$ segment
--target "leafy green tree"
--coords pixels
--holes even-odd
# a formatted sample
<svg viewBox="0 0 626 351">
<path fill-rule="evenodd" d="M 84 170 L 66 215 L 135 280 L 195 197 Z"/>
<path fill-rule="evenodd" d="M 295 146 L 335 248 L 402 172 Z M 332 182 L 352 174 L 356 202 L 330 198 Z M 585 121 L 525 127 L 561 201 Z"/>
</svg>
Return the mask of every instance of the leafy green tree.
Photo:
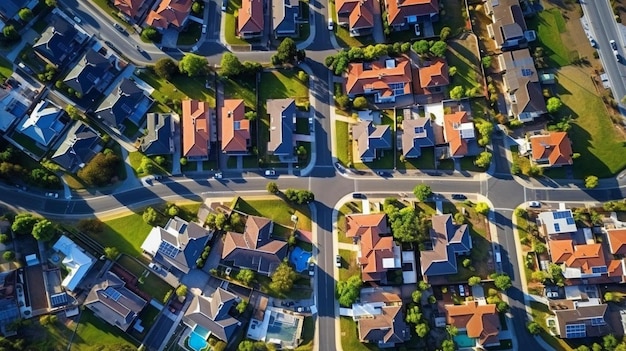
<svg viewBox="0 0 626 351">
<path fill-rule="evenodd" d="M 591 351 L 591 350 L 588 346 L 582 345 L 578 347 L 574 350 L 577 351 Z"/>
<path fill-rule="evenodd" d="M 181 284 L 176 288 L 175 292 L 178 297 L 184 297 L 187 295 L 188 289 L 186 285 Z"/>
<path fill-rule="evenodd" d="M 144 211 L 142 215 L 144 222 L 151 226 L 155 224 L 158 218 L 158 214 L 155 209 L 151 207 L 147 207 Z"/>
<path fill-rule="evenodd" d="M 245 311 L 248 305 L 248 303 L 246 300 L 242 300 L 236 305 L 236 309 L 241 315 Z"/>
<path fill-rule="evenodd" d="M 533 335 L 536 335 L 540 333 L 541 331 L 541 327 L 537 322 L 533 321 L 532 321 L 527 324 L 527 328 L 529 332 Z"/>
<path fill-rule="evenodd" d="M 444 57 L 447 50 L 447 44 L 443 41 L 437 41 L 430 47 L 430 51 L 434 56 L 439 57 Z"/>
<path fill-rule="evenodd" d="M 491 141 L 491 136 L 493 132 L 494 128 L 493 124 L 489 122 L 478 123 L 477 128 L 481 136 L 478 140 L 479 145 L 484 147 L 485 146 Z"/>
<path fill-rule="evenodd" d="M 270 288 L 274 291 L 281 293 L 286 293 L 291 291 L 294 282 L 297 277 L 297 275 L 291 266 L 286 262 L 282 262 L 277 268 L 271 276 Z"/>
<path fill-rule="evenodd" d="M 154 165 L 152 161 L 149 157 L 145 156 L 143 156 L 138 170 L 139 172 L 147 174 L 151 174 L 154 170 Z"/>
<path fill-rule="evenodd" d="M 492 154 L 488 151 L 484 151 L 479 154 L 479 156 L 474 160 L 475 165 L 481 168 L 487 168 L 491 162 L 492 156 Z"/>
<path fill-rule="evenodd" d="M 446 41 L 449 36 L 450 36 L 451 32 L 451 28 L 446 26 L 447 27 L 443 27 L 440 32 L 440 40 L 442 41 Z"/>
<path fill-rule="evenodd" d="M 254 111 L 246 111 L 244 115 L 246 119 L 250 121 L 254 121 L 257 117 L 257 113 Z"/>
<path fill-rule="evenodd" d="M 539 270 L 537 271 L 533 271 L 531 275 L 531 279 L 534 281 L 542 283 L 547 279 L 547 274 L 543 271 Z"/>
<path fill-rule="evenodd" d="M 18 15 L 21 20 L 25 22 L 26 22 L 30 21 L 33 17 L 33 15 L 32 11 L 28 8 L 23 8 L 19 10 Z"/>
<path fill-rule="evenodd" d="M 618 346 L 619 342 L 616 337 L 612 334 L 608 334 L 603 337 L 603 345 L 605 350 L 609 351 L 613 351 Z"/>
<path fill-rule="evenodd" d="M 78 172 L 78 177 L 90 186 L 102 186 L 110 183 L 113 178 L 116 174 L 120 159 L 115 153 L 104 153 L 102 152 L 95 155 L 90 162 Z"/>
<path fill-rule="evenodd" d="M 160 42 L 161 39 L 161 35 L 155 27 L 149 26 L 145 28 L 144 28 L 141 33 L 141 37 L 145 39 L 146 40 L 154 42 Z"/>
<path fill-rule="evenodd" d="M 422 293 L 420 290 L 415 290 L 414 292 L 413 290 L 411 297 L 412 295 L 412 301 L 415 303 L 419 304 L 421 303 Z"/>
<path fill-rule="evenodd" d="M 464 91 L 462 86 L 454 86 L 449 92 L 451 100 L 452 99 L 456 100 L 460 100 L 464 95 Z"/>
<path fill-rule="evenodd" d="M 178 67 L 175 61 L 170 58 L 165 57 L 160 59 L 155 63 L 154 70 L 157 75 L 158 76 L 164 79 L 169 80 L 176 74 L 179 72 Z"/>
<path fill-rule="evenodd" d="M 279 188 L 276 182 L 268 182 L 266 186 L 266 190 L 271 194 L 276 194 L 279 192 Z"/>
<path fill-rule="evenodd" d="M 354 108 L 360 110 L 364 110 L 368 108 L 368 103 L 366 98 L 362 96 L 359 96 L 354 99 L 352 104 Z"/>
<path fill-rule="evenodd" d="M 489 205 L 487 203 L 483 202 L 478 202 L 480 203 L 477 203 L 475 208 L 476 212 L 480 214 L 485 216 L 489 213 L 490 209 Z"/>
<path fill-rule="evenodd" d="M 413 193 L 418 200 L 423 202 L 424 201 L 430 197 L 433 193 L 431 187 L 425 184 L 419 184 L 414 187 L 413 192 Z"/>
<path fill-rule="evenodd" d="M 186 53 L 179 63 L 179 69 L 181 73 L 186 73 L 190 77 L 202 75 L 206 73 L 208 69 L 208 63 L 205 57 L 200 56 L 192 53 Z"/>
<path fill-rule="evenodd" d="M 418 288 L 422 291 L 424 291 L 430 289 L 430 284 L 429 284 L 423 280 L 418 282 Z"/>
<path fill-rule="evenodd" d="M 56 7 L 57 5 L 57 1 L 55 0 L 45 0 L 45 2 L 46 6 L 51 7 Z"/>
<path fill-rule="evenodd" d="M 423 338 L 427 335 L 430 330 L 428 324 L 424 322 L 425 323 L 420 323 L 415 326 L 415 330 L 417 335 L 421 338 Z"/>
<path fill-rule="evenodd" d="M 502 291 L 506 290 L 512 286 L 511 278 L 506 274 L 502 273 L 497 275 L 496 275 L 494 279 L 494 284 L 498 289 Z"/>
<path fill-rule="evenodd" d="M 441 347 L 442 351 L 452 351 L 456 350 L 456 348 L 453 341 L 451 340 L 444 340 L 442 343 Z"/>
<path fill-rule="evenodd" d="M 191 8 L 193 13 L 196 14 L 201 14 L 203 10 L 203 4 L 200 2 L 197 1 L 192 4 L 192 8 Z"/>
<path fill-rule="evenodd" d="M 225 226 L 228 222 L 228 220 L 225 214 L 223 213 L 218 213 L 215 217 L 215 224 L 216 228 L 220 230 L 224 230 Z"/>
<path fill-rule="evenodd" d="M 430 46 L 427 40 L 421 40 L 416 42 L 413 45 L 413 49 L 419 56 L 424 55 L 428 53 L 430 49 Z"/>
<path fill-rule="evenodd" d="M 419 306 L 413 306 L 409 308 L 408 307 L 405 319 L 407 323 L 413 324 L 417 324 L 422 320 L 423 316 L 423 315 L 420 311 Z"/>
<path fill-rule="evenodd" d="M 180 212 L 180 208 L 177 206 L 172 204 L 171 206 L 168 206 L 167 211 L 168 216 L 173 217 L 177 216 Z"/>
<path fill-rule="evenodd" d="M 563 104 L 561 100 L 557 97 L 550 97 L 547 101 L 546 105 L 548 113 L 555 113 L 559 111 L 563 106 Z"/>
<path fill-rule="evenodd" d="M 8 25 L 3 28 L 3 34 L 6 39 L 10 41 L 14 41 L 18 39 L 19 39 L 19 34 L 18 32 L 13 25 Z"/>
<path fill-rule="evenodd" d="M 479 285 L 481 282 L 481 278 L 477 276 L 473 276 L 468 279 L 468 285 L 471 286 Z"/>
<path fill-rule="evenodd" d="M 597 176 L 589 175 L 591 176 L 586 177 L 585 180 L 585 187 L 591 189 L 596 188 L 598 185 L 599 184 L 599 180 Z"/>
<path fill-rule="evenodd" d="M 43 241 L 48 241 L 52 239 L 57 232 L 57 228 L 53 223 L 46 219 L 41 219 L 33 226 L 32 233 L 33 237 L 38 240 Z"/>
<path fill-rule="evenodd" d="M 456 326 L 452 325 L 448 325 L 446 326 L 446 330 L 447 334 L 451 337 L 455 337 L 454 336 L 458 335 L 458 329 Z"/>
<path fill-rule="evenodd" d="M 457 67 L 455 66 L 450 66 L 448 70 L 448 73 L 450 77 L 453 77 L 457 72 Z"/>
<path fill-rule="evenodd" d="M 11 228 L 14 233 L 18 235 L 22 235 L 31 234 L 34 226 L 37 222 L 37 219 L 33 217 L 30 213 L 20 213 L 15 217 L 13 222 Z"/>
<path fill-rule="evenodd" d="M 506 302 L 502 301 L 500 301 L 496 303 L 496 308 L 498 312 L 503 313 L 509 310 L 510 307 L 509 306 Z"/>
<path fill-rule="evenodd" d="M 8 234 L 3 234 L 5 233 L 1 234 L 0 235 L 0 243 L 5 244 L 9 242 L 11 238 Z"/>
<path fill-rule="evenodd" d="M 10 262 L 15 260 L 15 253 L 12 251 L 7 250 L 3 254 L 4 261 L 5 260 Z"/>
<path fill-rule="evenodd" d="M 238 76 L 243 71 L 243 66 L 237 56 L 229 52 L 223 54 L 221 61 L 219 73 L 220 75 L 228 78 Z"/>
<path fill-rule="evenodd" d="M 350 101 L 348 96 L 344 94 L 340 94 L 342 95 L 335 96 L 335 101 L 340 109 L 343 110 L 344 110 L 348 109 L 350 105 Z"/>
<path fill-rule="evenodd" d="M 346 307 L 350 307 L 358 298 L 360 293 L 360 289 L 362 285 L 362 280 L 360 274 L 358 275 L 354 275 L 350 277 L 345 281 L 338 281 L 336 289 L 337 295 L 340 305 Z"/>
<path fill-rule="evenodd" d="M 280 63 L 290 63 L 294 61 L 296 57 L 297 52 L 297 48 L 295 43 L 293 39 L 287 37 L 287 38 L 283 39 L 278 47 L 275 55 L 276 55 Z"/>
<path fill-rule="evenodd" d="M 482 58 L 482 64 L 485 69 L 490 68 L 492 66 L 492 62 L 493 60 L 492 56 L 486 56 Z"/>
<path fill-rule="evenodd" d="M 464 213 L 458 212 L 454 214 L 454 222 L 459 225 L 464 224 L 466 220 L 465 215 L 462 214 Z M 465 259 L 468 260 L 470 259 Z M 465 260 L 464 261 L 465 263 Z"/>
<path fill-rule="evenodd" d="M 249 286 L 252 281 L 254 280 L 255 276 L 254 272 L 252 270 L 248 269 L 242 269 L 236 274 L 236 279 L 240 281 L 244 284 Z"/>
<path fill-rule="evenodd" d="M 120 255 L 119 250 L 115 247 L 105 247 L 104 251 L 105 255 L 105 257 L 109 259 L 110 260 L 114 260 Z"/>
<path fill-rule="evenodd" d="M 64 108 L 68 115 L 72 120 L 78 120 L 80 119 L 80 115 L 78 110 L 75 106 L 67 104 Z"/>
<path fill-rule="evenodd" d="M 181 157 L 179 161 L 182 166 L 186 166 L 188 162 L 187 158 L 185 157 Z"/>
</svg>

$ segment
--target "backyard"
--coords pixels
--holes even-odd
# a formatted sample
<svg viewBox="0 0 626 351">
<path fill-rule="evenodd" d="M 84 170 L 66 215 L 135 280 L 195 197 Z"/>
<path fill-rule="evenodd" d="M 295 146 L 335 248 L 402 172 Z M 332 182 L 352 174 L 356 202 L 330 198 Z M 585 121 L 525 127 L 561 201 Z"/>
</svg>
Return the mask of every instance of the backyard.
<svg viewBox="0 0 626 351">
<path fill-rule="evenodd" d="M 145 82 L 155 88 L 151 95 L 156 101 L 164 105 L 169 106 L 175 101 L 181 101 L 187 98 L 203 101 L 207 101 L 211 107 L 215 107 L 215 95 L 213 90 L 205 88 L 207 79 L 212 79 L 212 77 L 195 77 L 191 78 L 181 74 L 174 75 L 170 81 L 160 78 L 149 69 L 145 69 L 137 76 Z"/>
<path fill-rule="evenodd" d="M 347 122 L 339 121 L 335 121 L 335 139 L 336 143 L 335 148 L 336 154 L 338 161 L 344 166 L 352 165 L 350 153 L 351 154 L 349 147 L 350 143 L 349 136 L 349 126 Z"/>
<path fill-rule="evenodd" d="M 450 89 L 456 86 L 462 86 L 464 92 L 473 89 L 477 90 L 474 95 L 484 95 L 484 91 L 483 84 L 484 80 L 482 75 L 480 59 L 478 55 L 478 48 L 475 40 L 473 36 L 468 36 L 464 39 L 456 39 L 448 41 L 448 49 L 446 53 L 447 62 L 449 67 L 456 67 L 456 74 L 450 78 Z"/>
<path fill-rule="evenodd" d="M 359 341 L 356 322 L 348 317 L 340 317 L 340 323 L 341 343 L 342 349 L 348 351 L 370 351 L 379 350 L 378 347 L 371 344 L 362 343 Z"/>
<path fill-rule="evenodd" d="M 235 80 L 226 78 L 220 78 L 224 88 L 224 99 L 243 99 L 246 107 L 252 110 L 256 110 L 257 108 L 256 94 L 255 93 L 256 89 L 255 80 L 251 79 L 246 80 L 240 79 Z"/>
<path fill-rule="evenodd" d="M 359 169 L 392 169 L 395 167 L 396 137 L 394 112 L 385 110 L 381 114 L 381 125 L 388 125 L 391 131 L 391 140 L 392 146 L 390 150 L 378 151 L 378 158 L 371 162 L 364 163 L 358 162 L 354 162 L 354 168 Z M 351 149 L 356 150 L 356 144 L 354 141 Z"/>
<path fill-rule="evenodd" d="M 329 3 L 329 11 L 332 15 L 334 26 L 335 37 L 339 45 L 346 48 L 355 47 L 361 47 L 373 44 L 376 44 L 373 39 L 372 35 L 363 36 L 359 37 L 351 37 L 348 29 L 337 24 L 337 13 L 335 9 L 335 1 L 331 0 Z"/>
<path fill-rule="evenodd" d="M 131 273 L 139 279 L 138 288 L 161 302 L 164 302 L 164 298 L 168 291 L 172 290 L 172 287 L 160 278 L 151 272 L 145 265 L 126 255 L 121 255 L 116 263 Z M 145 277 L 139 278 L 145 275 Z"/>
<path fill-rule="evenodd" d="M 339 254 L 342 260 L 341 265 L 339 269 L 339 281 L 345 281 L 352 276 L 357 275 L 361 276 L 361 271 L 359 266 L 357 262 L 357 251 L 339 249 Z M 355 250 L 357 247 L 355 244 Z"/>
<path fill-rule="evenodd" d="M 228 0 L 227 8 L 225 12 L 224 27 L 225 25 L 224 31 L 226 42 L 233 45 L 248 45 L 250 44 L 246 41 L 237 37 L 237 14 L 241 7 L 241 0 Z"/>
<path fill-rule="evenodd" d="M 236 210 L 252 215 L 265 217 L 270 219 L 281 226 L 275 226 L 274 230 L 277 235 L 284 235 L 288 233 L 293 226 L 293 222 L 291 221 L 291 217 L 294 213 L 298 218 L 297 228 L 306 231 L 311 231 L 311 221 L 309 209 L 306 205 L 291 204 L 282 199 L 277 196 L 267 196 L 274 198 L 254 199 L 249 199 L 245 200 L 239 196 L 231 207 Z"/>
<path fill-rule="evenodd" d="M 548 327 L 546 322 L 546 318 L 553 315 L 549 310 L 548 306 L 541 303 L 535 301 L 531 301 L 530 304 L 532 317 L 541 327 L 540 337 L 557 351 L 571 351 L 574 349 L 564 340 L 559 338 L 552 335 L 548 332 Z"/>
<path fill-rule="evenodd" d="M 548 59 L 548 65 L 555 67 L 562 67 L 570 64 L 572 60 L 578 57 L 578 53 L 569 49 L 562 39 L 562 34 L 566 32 L 566 22 L 559 8 L 552 8 L 541 11 L 534 16 L 526 19 L 528 29 L 534 29 L 537 34 L 537 43 L 543 47 L 545 55 Z"/>
</svg>

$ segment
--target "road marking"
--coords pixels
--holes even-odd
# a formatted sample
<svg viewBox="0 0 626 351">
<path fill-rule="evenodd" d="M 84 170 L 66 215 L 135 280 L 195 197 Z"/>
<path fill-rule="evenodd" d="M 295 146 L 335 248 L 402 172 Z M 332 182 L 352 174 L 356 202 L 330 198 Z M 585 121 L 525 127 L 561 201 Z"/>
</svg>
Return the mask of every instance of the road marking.
<svg viewBox="0 0 626 351">
<path fill-rule="evenodd" d="M 514 211 L 514 209 L 510 208 L 494 208 L 494 211 Z"/>
</svg>

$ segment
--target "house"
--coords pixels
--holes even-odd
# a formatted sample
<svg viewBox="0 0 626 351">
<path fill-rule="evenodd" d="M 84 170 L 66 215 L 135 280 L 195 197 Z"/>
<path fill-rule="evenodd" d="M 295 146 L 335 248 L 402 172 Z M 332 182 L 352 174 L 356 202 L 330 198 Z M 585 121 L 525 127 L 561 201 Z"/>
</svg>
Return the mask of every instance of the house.
<svg viewBox="0 0 626 351">
<path fill-rule="evenodd" d="M 134 20 L 140 17 L 145 11 L 148 6 L 147 5 L 151 2 L 144 0 L 114 0 L 113 5 L 124 15 L 129 19 Z"/>
<path fill-rule="evenodd" d="M 522 50 L 507 51 L 498 56 L 499 66 L 504 73 L 502 77 L 505 94 L 504 93 L 508 117 L 517 118 L 523 122 L 529 122 L 546 113 L 547 109 L 538 74 L 535 67 L 533 59 L 528 49 L 520 49 Z"/>
<path fill-rule="evenodd" d="M 142 138 L 141 145 L 141 151 L 147 156 L 158 155 L 173 154 L 175 150 L 174 143 L 175 123 L 171 114 L 163 113 L 147 113 L 146 132 L 148 133 Z"/>
<path fill-rule="evenodd" d="M 364 282 L 379 281 L 386 283 L 387 279 L 386 275 L 388 270 L 402 268 L 401 259 L 401 248 L 395 244 L 390 228 L 387 221 L 387 216 L 383 213 L 376 213 L 372 214 L 352 215 L 346 215 L 347 230 L 345 236 L 359 241 L 359 250 L 357 256 L 357 261 L 361 268 L 362 274 L 362 279 Z"/>
<path fill-rule="evenodd" d="M 479 304 L 478 301 L 468 301 L 460 305 L 444 305 L 446 320 L 447 324 L 455 326 L 459 332 L 466 332 L 468 338 L 475 340 L 477 346 L 488 347 L 500 345 L 499 332 L 501 327 L 498 313 L 495 304 Z"/>
<path fill-rule="evenodd" d="M 564 239 L 562 240 L 549 240 L 549 250 L 552 262 L 562 267 L 563 275 L 566 279 L 574 279 L 607 278 L 621 282 L 626 270 L 622 260 L 614 260 L 605 253 L 601 243 L 590 243 L 580 244 L 571 239 Z"/>
<path fill-rule="evenodd" d="M 241 7 L 238 12 L 237 23 L 237 33 L 241 38 L 246 39 L 261 37 L 263 36 L 265 15 L 264 14 L 264 7 L 263 0 L 242 0 Z"/>
<path fill-rule="evenodd" d="M 239 321 L 230 314 L 230 310 L 238 303 L 239 299 L 237 296 L 219 287 L 210 297 L 201 296 L 195 295 L 183 318 L 183 322 L 193 330 L 193 332 L 207 339 L 210 334 L 223 341 L 228 342 L 241 324 Z"/>
<path fill-rule="evenodd" d="M 387 13 L 387 22 L 394 31 L 413 30 L 415 24 L 434 21 L 436 20 L 439 12 L 439 4 L 438 0 L 385 0 L 385 9 Z"/>
<path fill-rule="evenodd" d="M 209 155 L 210 139 L 210 110 L 208 102 L 193 100 L 184 100 L 182 103 L 182 134 L 183 144 L 182 155 L 191 161 L 198 161 L 207 160 Z"/>
<path fill-rule="evenodd" d="M 90 48 L 74 67 L 73 67 L 64 80 L 64 84 L 71 88 L 81 97 L 87 95 L 94 89 L 98 91 L 103 91 L 106 87 L 112 76 L 108 71 L 112 66 L 110 61 L 101 54 Z"/>
<path fill-rule="evenodd" d="M 389 348 L 410 340 L 411 336 L 410 330 L 405 320 L 402 310 L 402 300 L 397 292 L 382 290 L 385 288 L 366 288 L 361 291 L 361 298 L 359 303 L 353 304 L 352 309 L 353 318 L 357 323 L 358 334 L 360 342 L 376 344 L 380 348 Z"/>
<path fill-rule="evenodd" d="M 0 19 L 6 22 L 12 20 L 19 20 L 19 11 L 23 8 L 27 8 L 32 11 L 39 2 L 36 0 L 32 0 L 28 1 L 24 0 L 2 0 L 0 3 Z"/>
<path fill-rule="evenodd" d="M 267 102 L 267 112 L 269 116 L 270 132 L 267 148 L 268 153 L 286 159 L 293 157 L 294 147 L 293 135 L 296 127 L 296 114 L 297 110 L 294 99 L 269 99 Z"/>
<path fill-rule="evenodd" d="M 529 137 L 529 143 L 531 151 L 530 158 L 531 162 L 536 165 L 542 167 L 559 167 L 573 164 L 573 154 L 571 142 L 566 132 L 550 132 L 543 134 L 533 135 Z"/>
<path fill-rule="evenodd" d="M 402 144 L 402 155 L 406 158 L 419 158 L 422 154 L 422 148 L 431 147 L 435 145 L 435 139 L 431 119 L 429 118 L 418 118 L 414 119 L 404 119 L 402 122 L 402 134 L 401 138 Z"/>
<path fill-rule="evenodd" d="M 193 1 L 191 0 L 160 0 L 159 6 L 149 12 L 145 21 L 146 25 L 154 27 L 160 30 L 171 29 L 182 30 L 186 24 L 190 13 Z"/>
<path fill-rule="evenodd" d="M 351 36 L 353 37 L 371 34 L 374 26 L 374 15 L 373 0 L 337 0 L 335 5 L 337 13 L 337 23 L 342 26 L 347 27 Z"/>
<path fill-rule="evenodd" d="M 447 63 L 445 59 L 440 58 L 429 62 L 425 62 L 419 69 L 419 81 L 422 94 L 434 94 L 443 92 L 443 89 L 450 83 Z"/>
<path fill-rule="evenodd" d="M 574 220 L 572 212 L 569 210 L 547 211 L 541 212 L 538 216 L 538 223 L 540 226 L 541 232 L 547 237 L 555 235 L 573 233 L 577 231 L 577 227 Z"/>
<path fill-rule="evenodd" d="M 607 229 L 606 234 L 609 240 L 610 253 L 614 255 L 621 256 L 626 256 L 626 229 L 620 228 L 618 229 Z"/>
<path fill-rule="evenodd" d="M 123 78 L 120 82 L 98 107 L 95 112 L 98 118 L 105 124 L 115 129 L 122 130 L 125 128 L 124 123 L 127 120 L 138 126 L 153 102 L 135 82 L 127 78 Z"/>
<path fill-rule="evenodd" d="M 487 30 L 490 37 L 495 40 L 496 47 L 504 51 L 527 47 L 528 42 L 525 35 L 527 29 L 523 13 L 518 0 L 487 0 L 484 7 L 487 15 L 490 17 L 493 23 L 487 25 Z"/>
<path fill-rule="evenodd" d="M 86 252 L 65 235 L 62 235 L 57 242 L 53 245 L 53 249 L 57 252 L 57 255 L 62 255 L 65 257 L 53 256 L 52 260 L 54 264 L 59 263 L 63 264 L 68 272 L 68 273 L 61 283 L 63 287 L 70 291 L 75 291 L 81 281 L 86 275 L 94 264 L 95 262 L 95 258 Z"/>
<path fill-rule="evenodd" d="M 26 112 L 33 103 L 33 98 L 37 95 L 34 92 L 22 85 L 18 87 L 0 86 L 0 131 L 5 132 L 11 128 L 19 119 L 23 117 Z"/>
<path fill-rule="evenodd" d="M 475 137 L 474 123 L 470 121 L 468 113 L 465 111 L 460 111 L 444 115 L 444 135 L 445 141 L 448 145 L 448 156 L 451 158 L 458 158 L 474 154 L 476 154 L 477 145 Z"/>
<path fill-rule="evenodd" d="M 80 46 L 87 39 L 86 35 L 80 33 L 68 22 L 63 18 L 57 15 L 51 17 L 50 26 L 42 33 L 40 38 L 33 46 L 34 53 L 44 61 L 58 68 L 63 66 L 74 58 L 80 50 Z"/>
<path fill-rule="evenodd" d="M 245 116 L 245 107 L 244 100 L 240 99 L 225 99 L 221 112 L 221 138 L 222 152 L 231 155 L 248 155 L 248 149 L 251 145 L 250 122 Z"/>
<path fill-rule="evenodd" d="M 100 135 L 89 126 L 81 122 L 75 122 L 66 134 L 64 139 L 51 157 L 51 160 L 55 162 L 69 172 L 74 173 L 80 168 L 84 167 L 102 148 Z"/>
<path fill-rule="evenodd" d="M 2 272 L 0 272 L 0 333 L 5 337 L 13 336 L 17 334 L 17 332 L 11 325 L 22 318 L 18 304 L 16 288 L 17 278 L 17 271 L 13 269 Z"/>
<path fill-rule="evenodd" d="M 358 154 L 357 155 L 362 162 L 371 162 L 379 157 L 378 150 L 388 150 L 392 148 L 391 129 L 389 125 L 382 125 L 374 126 L 371 121 L 361 121 L 357 124 L 352 124 L 352 139 L 356 141 Z"/>
<path fill-rule="evenodd" d="M 147 301 L 125 287 L 125 282 L 115 274 L 109 271 L 102 277 L 95 282 L 84 302 L 84 306 L 93 311 L 96 316 L 110 324 L 117 327 L 123 331 L 127 331 L 136 319 L 138 315 L 143 309 L 147 305 Z"/>
<path fill-rule="evenodd" d="M 41 100 L 34 108 L 30 115 L 25 116 L 19 125 L 16 130 L 22 134 L 27 136 L 32 140 L 45 149 L 50 145 L 52 141 L 56 139 L 65 127 L 66 123 L 62 118 L 64 114 L 63 110 L 48 100 Z"/>
<path fill-rule="evenodd" d="M 272 18 L 273 30 L 275 38 L 296 37 L 299 32 L 299 24 L 297 21 L 300 9 L 298 0 L 272 0 Z"/>
<path fill-rule="evenodd" d="M 604 304 L 578 306 L 574 309 L 557 310 L 553 311 L 556 319 L 556 329 L 557 333 L 560 337 L 565 339 L 586 338 L 600 337 L 611 333 L 612 331 L 605 319 L 608 305 Z"/>
<path fill-rule="evenodd" d="M 169 219 L 164 228 L 159 226 L 153 227 L 141 246 L 142 251 L 148 255 L 152 261 L 177 276 L 189 273 L 190 270 L 196 267 L 196 260 L 199 258 L 211 237 L 210 233 L 201 226 L 193 222 L 188 222 L 176 216 Z"/>
<path fill-rule="evenodd" d="M 386 103 L 395 102 L 397 98 L 406 95 L 412 94 L 411 86 L 412 79 L 410 61 L 406 58 L 392 58 L 371 62 L 358 62 L 349 64 L 345 86 L 345 90 L 350 99 L 358 95 L 374 95 L 374 99 L 376 103 Z"/>
<path fill-rule="evenodd" d="M 467 224 L 460 225 L 454 225 L 451 214 L 445 214 L 443 215 L 434 215 L 432 218 L 432 227 L 430 230 L 430 245 L 424 250 L 420 252 L 421 272 L 425 279 L 434 276 L 439 276 L 458 273 L 456 256 L 469 254 L 472 248 L 472 242 Z"/>
<path fill-rule="evenodd" d="M 222 254 L 222 261 L 229 263 L 238 268 L 246 268 L 268 276 L 272 274 L 281 262 L 287 257 L 288 251 L 288 246 L 285 241 L 274 239 L 272 237 L 274 222 L 266 218 L 248 215 L 245 224 L 244 233 L 227 232 L 225 236 Z"/>
</svg>

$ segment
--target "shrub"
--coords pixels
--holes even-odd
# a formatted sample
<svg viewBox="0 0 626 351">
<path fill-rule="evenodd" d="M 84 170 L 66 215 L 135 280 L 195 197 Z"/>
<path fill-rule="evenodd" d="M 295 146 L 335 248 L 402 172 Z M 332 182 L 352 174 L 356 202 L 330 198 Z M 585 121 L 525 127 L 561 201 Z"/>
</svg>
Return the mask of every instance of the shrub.
<svg viewBox="0 0 626 351">
<path fill-rule="evenodd" d="M 13 261 L 15 258 L 15 253 L 12 251 L 5 251 L 3 254 L 3 256 L 4 260 L 9 261 Z"/>
</svg>

